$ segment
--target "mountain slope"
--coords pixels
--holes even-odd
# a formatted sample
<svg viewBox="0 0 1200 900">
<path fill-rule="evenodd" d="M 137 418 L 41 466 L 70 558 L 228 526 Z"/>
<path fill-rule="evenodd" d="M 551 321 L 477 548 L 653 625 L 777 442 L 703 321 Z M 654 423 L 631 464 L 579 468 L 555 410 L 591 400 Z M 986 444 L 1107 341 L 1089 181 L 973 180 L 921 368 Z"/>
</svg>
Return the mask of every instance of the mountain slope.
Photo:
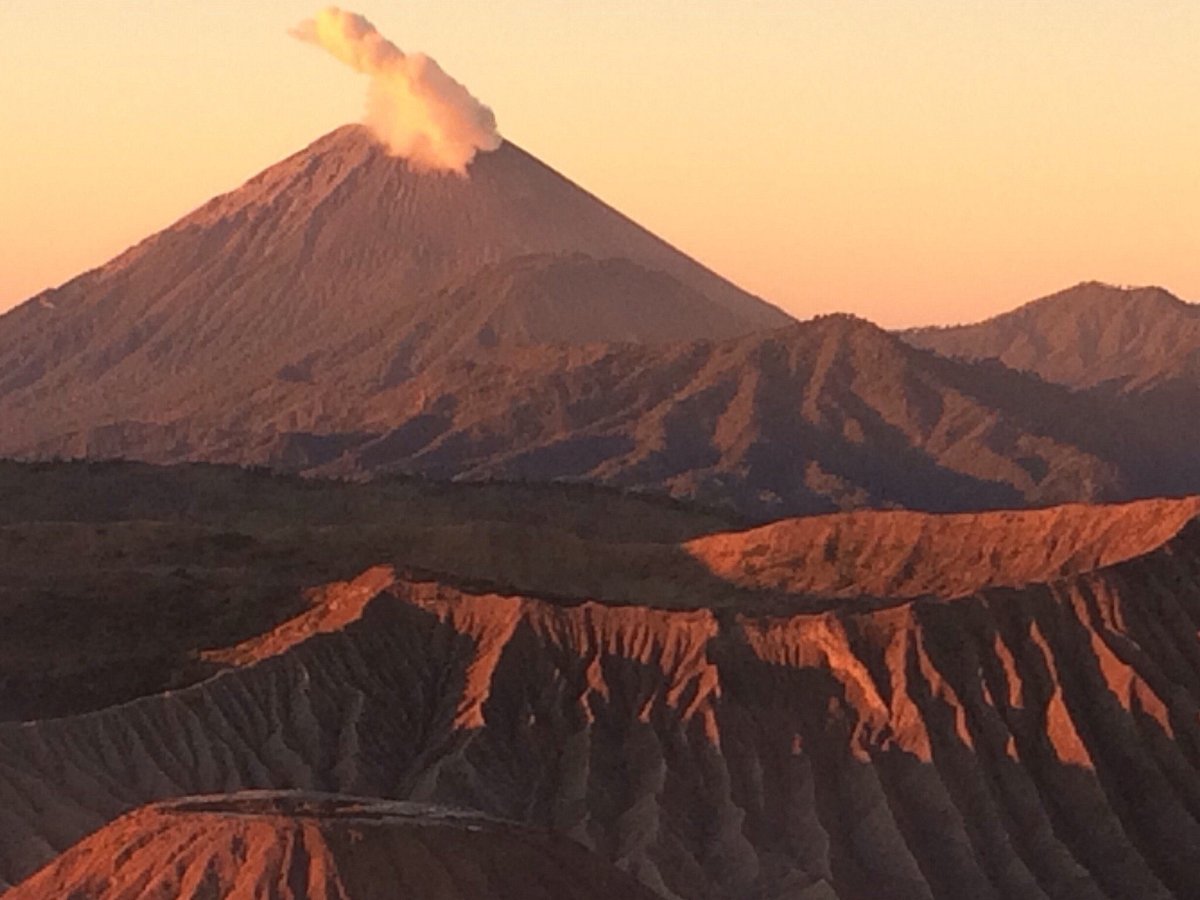
<svg viewBox="0 0 1200 900">
<path fill-rule="evenodd" d="M 160 462 L 207 460 L 354 476 L 401 470 L 444 478 L 571 479 L 664 491 L 767 517 L 870 505 L 946 510 L 1124 498 L 1200 488 L 1200 466 L 1189 461 L 1189 443 L 1101 398 L 1077 397 L 995 366 L 974 367 L 913 350 L 868 324 L 840 316 L 789 326 L 787 317 L 697 265 L 510 144 L 478 157 L 467 178 L 414 174 L 375 145 L 361 127 L 341 128 L 107 264 L 0 317 L 0 454 L 23 457 L 123 457 Z"/>
<path fill-rule="evenodd" d="M 705 571 L 734 586 L 795 595 L 812 594 L 824 597 L 956 598 L 990 587 L 1023 587 L 1032 583 L 1055 581 L 1119 563 L 1150 552 L 1168 541 L 1200 513 L 1200 498 L 1177 500 L 1145 500 L 1122 506 L 1069 505 L 1035 509 L 934 516 L 908 511 L 864 511 L 781 520 L 756 528 L 700 536 L 685 543 L 688 554 L 703 564 Z"/>
<path fill-rule="evenodd" d="M 128 456 L 163 462 L 193 459 L 259 464 L 344 475 L 400 470 L 442 478 L 583 479 L 726 503 L 760 518 L 873 504 L 949 510 L 1079 500 L 1118 499 L 1149 491 L 1152 455 L 1120 421 L 1120 412 L 1011 371 L 975 367 L 914 349 L 865 321 L 834 315 L 772 332 L 722 341 L 640 347 L 628 345 L 497 350 L 467 359 L 442 359 L 407 377 L 389 381 L 387 358 L 364 353 L 346 358 L 338 369 L 307 381 L 274 381 L 254 391 L 232 384 L 186 404 L 158 402 L 151 393 L 127 398 L 126 419 L 98 424 L 92 416 L 47 413 L 12 422 L 4 451 L 41 456 Z"/>
<path fill-rule="evenodd" d="M 902 333 L 905 340 L 945 355 L 969 359 L 997 359 L 1012 368 L 1032 372 L 1050 381 L 1081 389 L 1105 384 L 1135 394 L 1176 379 L 1200 377 L 1200 306 L 1185 303 L 1160 288 L 1123 289 L 1093 282 L 1081 284 L 978 324 L 944 328 L 916 329 Z"/>
<path fill-rule="evenodd" d="M 1011 312 L 972 326 L 912 330 L 901 335 L 909 343 L 965 360 L 992 360 L 1091 395 L 1089 402 L 1101 414 L 1123 422 L 1121 430 L 1144 448 L 1128 457 L 1151 478 L 1151 492 L 1186 493 L 1200 488 L 1200 458 L 1194 450 L 1200 442 L 1200 419 L 1182 412 L 1200 407 L 1200 306 L 1185 303 L 1160 288 L 1123 289 L 1096 283 L 1086 283 L 1031 303 Z"/>
<path fill-rule="evenodd" d="M 940 520 L 917 516 L 915 538 L 896 548 L 868 513 L 838 521 L 831 580 L 799 589 L 837 594 L 823 609 L 755 614 L 708 607 L 674 610 L 563 601 L 373 571 L 320 592 L 310 609 L 273 629 L 213 654 L 226 669 L 199 684 L 84 715 L 0 726 L 0 878 L 16 882 L 113 817 L 147 801 L 248 788 L 320 790 L 449 804 L 550 828 L 583 843 L 667 898 L 811 897 L 816 898 L 1179 898 L 1191 896 L 1200 868 L 1200 643 L 1200 540 L 1193 501 Z M 855 600 L 907 554 L 919 579 L 939 565 L 936 544 L 975 546 L 973 585 L 950 576 L 948 594 Z M 830 529 L 809 528 L 807 555 L 819 554 Z M 1146 518 L 1173 523 L 1148 537 Z M 1010 549 L 1030 555 L 1010 566 Z"/>
<path fill-rule="evenodd" d="M 898 511 L 859 512 L 781 520 L 753 529 L 707 511 L 583 485 L 455 484 L 384 478 L 365 484 L 294 478 L 209 465 L 160 468 L 136 464 L 0 465 L 0 661 L 0 721 L 79 714 L 197 683 L 220 671 L 223 664 L 207 650 L 242 642 L 298 615 L 315 600 L 311 586 L 350 578 L 370 566 L 388 564 L 409 572 L 437 572 L 462 584 L 503 586 L 509 590 L 576 601 L 599 597 L 612 604 L 753 611 L 820 611 L 865 598 L 961 597 L 985 586 L 1019 587 L 1115 564 L 1160 544 L 1196 513 L 1192 501 L 1140 501 L 1126 508 L 1072 506 L 944 516 Z"/>
<path fill-rule="evenodd" d="M 1180 430 L 1170 414 L 1180 395 L 1158 391 L 1152 403 L 1074 394 L 993 365 L 973 366 L 914 350 L 866 323 L 839 316 L 772 329 L 788 317 L 703 269 L 510 144 L 480 157 L 466 180 L 450 175 L 416 175 L 378 148 L 360 127 L 341 128 L 105 265 L 0 317 L 0 454 L 23 457 L 123 457 L 161 462 L 207 460 L 354 476 L 401 470 L 445 478 L 570 479 L 665 491 L 767 517 L 870 505 L 946 510 L 1125 498 L 1200 490 L 1200 462 L 1192 451 L 1200 426 Z"/>
<path fill-rule="evenodd" d="M 452 319 L 460 312 L 453 291 L 468 289 L 480 270 L 535 255 L 549 274 L 536 285 L 541 295 L 530 298 L 512 290 L 489 300 L 495 307 L 482 341 L 518 342 L 538 335 L 504 329 L 508 318 L 530 319 L 529 303 L 586 285 L 588 303 L 609 309 L 599 322 L 592 308 L 556 322 L 554 337 L 578 343 L 620 336 L 637 340 L 730 336 L 789 322 L 783 312 L 743 292 L 667 245 L 511 144 L 477 158 L 468 179 L 446 174 L 416 174 L 375 144 L 364 127 L 340 128 L 104 265 L 0 317 L 0 395 L 6 409 L 61 404 L 113 414 L 130 393 L 150 392 L 177 402 L 231 382 L 255 387 L 282 371 L 304 375 L 332 350 L 381 345 L 395 355 L 428 341 L 436 348 L 462 337 Z M 674 300 L 671 323 L 652 307 L 664 293 Z M 558 255 L 576 261 L 570 278 L 554 272 Z"/>
<path fill-rule="evenodd" d="M 628 876 L 608 866 L 571 841 L 460 810 L 315 793 L 283 792 L 247 792 L 233 795 L 187 798 L 141 808 L 104 827 L 5 895 L 13 900 L 42 900 L 52 897 L 98 900 L 211 900 L 252 896 L 261 900 L 607 900 L 617 896 L 640 900 L 653 900 L 654 895 Z"/>
<path fill-rule="evenodd" d="M 87 712 L 204 679 L 215 671 L 201 651 L 247 639 L 302 611 L 311 586 L 350 578 L 370 566 L 389 562 L 399 567 L 450 572 L 470 582 L 502 582 L 553 595 L 606 595 L 629 601 L 669 598 L 660 588 L 678 578 L 680 594 L 696 584 L 676 547 L 682 541 L 735 526 L 737 521 L 678 504 L 583 485 L 451 484 L 388 477 L 365 484 L 288 477 L 230 467 L 195 465 L 162 468 L 130 463 L 0 464 L 0 721 Z M 631 572 L 629 563 L 640 556 L 650 568 Z"/>
</svg>

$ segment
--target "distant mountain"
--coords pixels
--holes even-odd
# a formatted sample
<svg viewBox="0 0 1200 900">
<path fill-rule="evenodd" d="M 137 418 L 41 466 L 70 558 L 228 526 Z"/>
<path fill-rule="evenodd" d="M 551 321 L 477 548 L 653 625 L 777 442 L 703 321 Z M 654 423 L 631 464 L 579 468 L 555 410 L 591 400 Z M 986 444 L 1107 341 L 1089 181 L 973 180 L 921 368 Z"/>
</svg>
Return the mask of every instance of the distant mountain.
<svg viewBox="0 0 1200 900">
<path fill-rule="evenodd" d="M 1077 388 L 1104 386 L 1135 394 L 1181 379 L 1195 379 L 1200 373 L 1200 306 L 1184 302 L 1159 287 L 1124 289 L 1091 281 L 1035 301 L 1013 311 L 973 325 L 909 330 L 902 335 L 908 342 L 947 355 L 971 360 L 996 359 L 1013 368 L 1034 373 L 1047 380 Z"/>
<path fill-rule="evenodd" d="M 1133 487 L 1113 451 L 1110 431 L 1063 391 L 1006 371 L 985 371 L 913 350 L 867 321 L 834 315 L 772 332 L 716 343 L 688 343 L 669 346 L 549 350 L 536 357 L 510 355 L 432 368 L 411 381 L 364 398 L 357 414 L 340 429 L 341 440 L 314 441 L 303 434 L 280 435 L 236 454 L 342 475 L 399 469 L 443 477 L 594 480 L 629 487 L 656 488 L 709 502 L 731 501 L 746 514 L 767 516 L 863 506 L 895 505 L 944 510 L 1123 496 Z"/>
<path fill-rule="evenodd" d="M 909 343 L 966 361 L 999 363 L 1081 392 L 1079 402 L 1091 405 L 1101 417 L 1109 419 L 1126 444 L 1126 471 L 1140 470 L 1145 491 L 1182 494 L 1200 490 L 1200 421 L 1191 411 L 1200 408 L 1200 306 L 1184 302 L 1161 288 L 1122 288 L 1091 282 L 1051 295 L 984 322 L 959 327 L 915 329 L 899 335 Z"/>
<path fill-rule="evenodd" d="M 7 453 L 41 457 L 133 457 L 155 461 L 202 460 L 263 464 L 286 470 L 344 475 L 399 471 L 444 478 L 582 480 L 656 490 L 731 505 L 755 518 L 878 504 L 949 510 L 1130 496 L 1147 490 L 1139 464 L 1150 457 L 1114 411 L 1004 367 L 979 367 L 915 349 L 865 321 L 834 315 L 770 332 L 722 341 L 658 345 L 546 346 L 435 360 L 419 371 L 397 378 L 387 357 L 364 353 L 304 378 L 230 384 L 199 397 L 127 397 L 125 417 L 109 421 L 45 412 L 8 432 Z"/>
<path fill-rule="evenodd" d="M 38 296 L 0 318 L 0 408 L 8 418 L 19 408 L 36 412 L 59 406 L 92 416 L 119 417 L 148 397 L 174 405 L 235 383 L 249 391 L 276 377 L 303 381 L 338 357 L 369 353 L 388 358 L 394 373 L 402 373 L 439 354 L 488 346 L 553 340 L 574 343 L 729 337 L 790 322 L 790 317 L 712 273 L 511 144 L 477 158 L 467 179 L 449 174 L 415 174 L 377 145 L 362 126 L 347 126 L 328 135 L 102 266 Z"/>
<path fill-rule="evenodd" d="M 359 476 L 394 471 L 467 479 L 586 480 L 727 504 L 755 518 L 872 505 L 945 510 L 1126 497 L 1200 487 L 1188 443 L 1109 398 L 1086 398 L 1002 367 L 949 360 L 908 345 L 868 323 L 842 316 L 800 324 L 695 263 L 511 144 L 476 159 L 469 176 L 416 174 L 381 150 L 362 128 L 337 130 L 103 266 L 0 317 L 0 455 L 261 463 L 289 471 Z"/>
<path fill-rule="evenodd" d="M 353 128 L 338 131 L 105 265 L 0 317 L 0 454 L 40 460 L 0 463 L 0 887 L 16 898 L 440 898 L 661 897 L 667 900 L 949 900 L 953 898 L 1178 898 L 1194 896 L 1200 860 L 1200 496 L 1101 506 L 1053 503 L 1200 491 L 1193 309 L 1164 293 L 1082 286 L 977 327 L 896 335 L 844 314 L 799 323 L 718 278 L 509 144 L 479 158 L 470 177 L 415 175 Z M 236 462 L 166 468 L 95 460 Z M 912 507 L 793 518 L 789 514 L 865 507 Z"/>
</svg>

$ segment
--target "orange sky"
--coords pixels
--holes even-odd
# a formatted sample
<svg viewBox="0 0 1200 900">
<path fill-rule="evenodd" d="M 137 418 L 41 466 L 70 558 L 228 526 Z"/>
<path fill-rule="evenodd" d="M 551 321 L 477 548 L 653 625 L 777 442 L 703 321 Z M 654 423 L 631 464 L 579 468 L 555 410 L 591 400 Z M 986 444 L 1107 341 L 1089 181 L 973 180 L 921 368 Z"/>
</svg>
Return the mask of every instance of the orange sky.
<svg viewBox="0 0 1200 900">
<path fill-rule="evenodd" d="M 1200 8 L 1195 0 L 1135 4 L 1116 0 L 916 0 L 888 3 L 859 0 L 607 0 L 603 3 L 563 3 L 558 0 L 417 0 L 353 5 L 405 50 L 425 50 L 495 110 L 503 134 L 712 267 L 801 317 L 841 308 L 890 326 L 977 319 L 1081 280 L 1161 284 L 1187 299 L 1200 300 Z M 320 4 L 275 0 L 252 3 L 5 0 L 0 7 L 0 181 L 0 310 L 104 260 L 337 125 L 361 115 L 362 80 L 285 35 Z"/>
</svg>

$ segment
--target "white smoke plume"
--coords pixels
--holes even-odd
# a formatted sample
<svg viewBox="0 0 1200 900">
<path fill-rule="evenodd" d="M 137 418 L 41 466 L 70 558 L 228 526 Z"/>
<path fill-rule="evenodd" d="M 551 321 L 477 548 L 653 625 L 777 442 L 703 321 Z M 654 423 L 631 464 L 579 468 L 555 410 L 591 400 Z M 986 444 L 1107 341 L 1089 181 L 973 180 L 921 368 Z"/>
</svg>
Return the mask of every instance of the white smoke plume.
<svg viewBox="0 0 1200 900">
<path fill-rule="evenodd" d="M 344 63 L 371 78 L 365 122 L 392 154 L 404 158 L 417 171 L 452 171 L 463 175 L 477 152 L 497 150 L 501 142 L 493 112 L 441 68 L 436 61 L 420 53 L 407 54 L 381 35 L 364 16 L 329 6 L 289 31 L 294 37 L 322 48 Z"/>
</svg>

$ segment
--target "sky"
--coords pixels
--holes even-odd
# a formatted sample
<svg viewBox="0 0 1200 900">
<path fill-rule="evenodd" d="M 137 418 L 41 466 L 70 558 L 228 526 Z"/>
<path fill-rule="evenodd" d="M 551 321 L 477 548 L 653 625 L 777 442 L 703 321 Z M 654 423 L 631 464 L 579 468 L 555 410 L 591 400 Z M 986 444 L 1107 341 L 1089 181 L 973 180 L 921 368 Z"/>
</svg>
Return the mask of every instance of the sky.
<svg viewBox="0 0 1200 900">
<path fill-rule="evenodd" d="M 404 50 L 426 52 L 494 110 L 501 134 L 723 275 L 802 318 L 835 310 L 854 312 L 888 327 L 978 320 L 1083 280 L 1162 285 L 1188 301 L 1200 298 L 1200 2 L 1192 0 L 825 0 L 414 0 L 349 4 Z M 0 311 L 98 264 L 364 111 L 364 79 L 286 33 L 323 4 L 287 0 L 55 0 L 0 0 Z"/>
</svg>

